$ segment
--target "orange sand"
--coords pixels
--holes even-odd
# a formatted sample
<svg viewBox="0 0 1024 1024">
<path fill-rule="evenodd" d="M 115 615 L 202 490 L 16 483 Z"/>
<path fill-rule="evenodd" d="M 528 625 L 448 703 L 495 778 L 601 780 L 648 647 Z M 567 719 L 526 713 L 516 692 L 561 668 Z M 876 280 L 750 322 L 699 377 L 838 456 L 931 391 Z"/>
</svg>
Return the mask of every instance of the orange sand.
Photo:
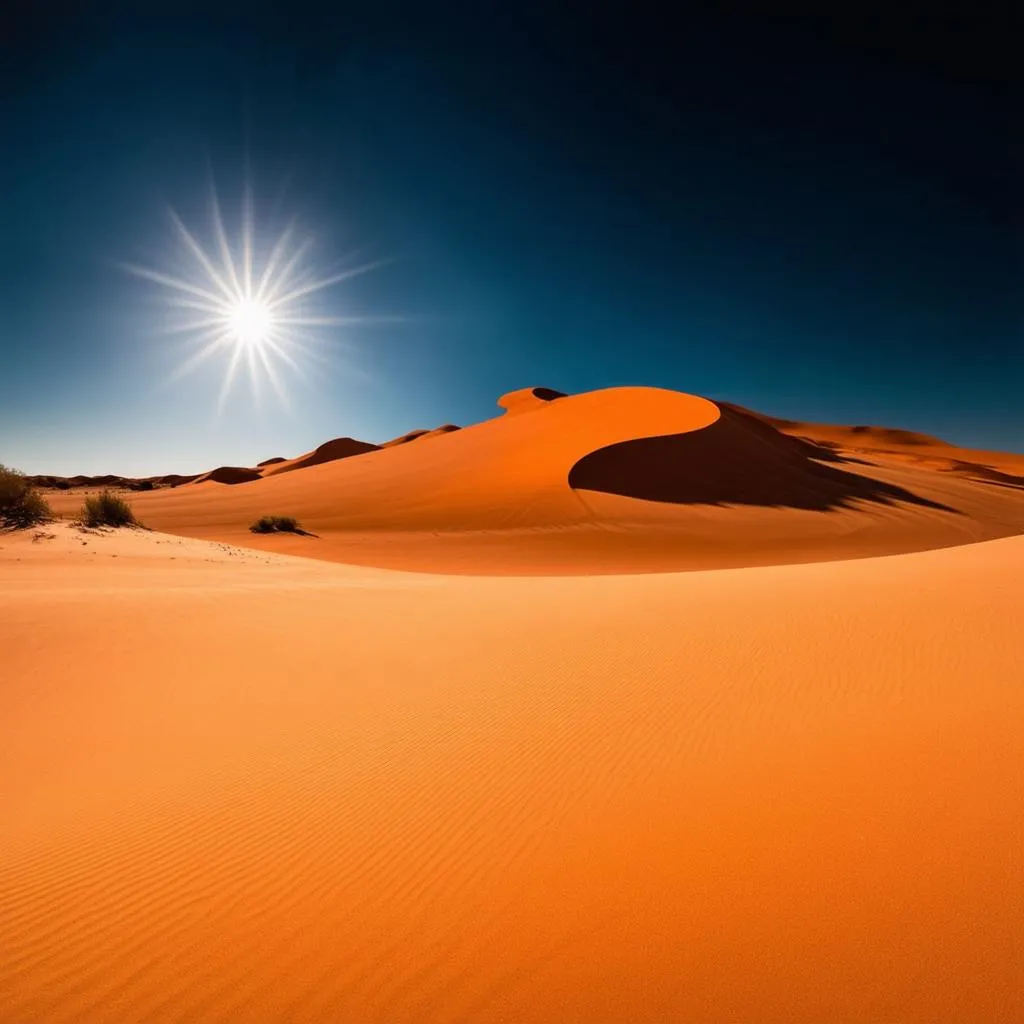
<svg viewBox="0 0 1024 1024">
<path fill-rule="evenodd" d="M 15 1022 L 267 1021 L 454 1022 L 1006 1022 L 1023 1019 L 1024 808 L 1024 537 L 882 559 L 662 575 L 500 579 L 396 573 L 297 559 L 153 533 L 84 534 L 56 525 L 53 538 L 0 534 L 0 807 L 0 1020 Z"/>
<path fill-rule="evenodd" d="M 917 1024 L 1024 1020 L 1024 457 L 967 451 L 909 432 L 790 423 L 658 388 L 620 388 L 571 397 L 532 387 L 502 397 L 503 415 L 475 426 L 406 435 L 380 448 L 342 437 L 298 458 L 216 470 L 203 481 L 129 496 L 151 531 L 80 532 L 67 525 L 0 535 L 0 1017 L 2 1022 L 163 1022 L 702 1022 Z M 261 515 L 295 515 L 313 536 L 253 536 L 246 527 Z M 48 494 L 59 511 L 76 510 L 80 492 Z"/>
</svg>

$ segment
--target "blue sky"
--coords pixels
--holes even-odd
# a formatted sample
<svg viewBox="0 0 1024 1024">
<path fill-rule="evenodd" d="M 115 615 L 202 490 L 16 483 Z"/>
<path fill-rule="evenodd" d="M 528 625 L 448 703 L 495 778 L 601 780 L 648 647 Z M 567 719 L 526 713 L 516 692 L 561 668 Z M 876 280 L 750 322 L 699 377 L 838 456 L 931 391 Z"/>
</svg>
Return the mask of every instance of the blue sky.
<svg viewBox="0 0 1024 1024">
<path fill-rule="evenodd" d="M 912 427 L 972 446 L 1024 450 L 1019 227 L 1011 113 L 998 60 L 977 37 L 893 24 L 889 37 L 788 23 L 702 18 L 682 33 L 625 16 L 577 18 L 551 5 L 486 17 L 461 4 L 377 17 L 355 8 L 302 16 L 302 5 L 253 6 L 246 20 L 184 7 L 172 15 L 104 5 L 102 12 L 48 20 L 26 6 L 8 42 L 0 91 L 8 154 L 0 166 L 0 460 L 31 472 L 187 472 L 300 452 L 339 434 L 380 441 L 413 428 L 486 418 L 504 391 L 538 383 L 570 392 L 627 383 L 694 391 L 793 418 Z M 167 379 L 187 354 L 159 287 L 124 272 L 123 261 L 165 268 L 187 266 L 165 211 L 172 205 L 205 241 L 211 180 L 231 226 L 237 224 L 245 180 L 252 182 L 259 252 L 292 216 L 315 241 L 310 265 L 324 273 L 350 260 L 388 258 L 387 265 L 318 294 L 317 310 L 334 315 L 393 315 L 404 320 L 324 330 L 326 365 L 285 377 L 291 401 L 286 409 L 265 385 L 259 402 L 243 377 L 217 413 L 224 360 L 218 356 L 175 383 Z"/>
</svg>

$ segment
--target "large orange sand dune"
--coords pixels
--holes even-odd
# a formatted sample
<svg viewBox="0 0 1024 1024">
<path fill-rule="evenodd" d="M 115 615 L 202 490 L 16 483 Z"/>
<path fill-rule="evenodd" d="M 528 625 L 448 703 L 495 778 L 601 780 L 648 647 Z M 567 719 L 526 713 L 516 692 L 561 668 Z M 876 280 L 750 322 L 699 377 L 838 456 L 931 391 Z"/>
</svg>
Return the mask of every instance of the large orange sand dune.
<svg viewBox="0 0 1024 1024">
<path fill-rule="evenodd" d="M 1004 455 L 995 469 L 990 453 L 966 453 L 936 441 L 944 455 L 925 459 L 917 435 L 797 424 L 762 417 L 740 408 L 673 391 L 635 386 L 567 396 L 542 388 L 524 389 L 501 398 L 504 414 L 480 424 L 380 449 L 342 437 L 302 457 L 252 470 L 221 470 L 218 478 L 132 496 L 139 515 L 153 529 L 343 562 L 431 571 L 507 573 L 623 572 L 713 568 L 841 559 L 928 549 L 1024 533 L 1024 457 Z M 247 526 L 262 515 L 295 516 L 314 537 L 252 537 Z M 71 513 L 81 496 L 56 494 L 55 507 Z"/>
<path fill-rule="evenodd" d="M 502 579 L 391 573 L 271 555 L 158 534 L 86 535 L 58 525 L 49 537 L 0 535 L 0 1019 L 6 1022 L 247 1021 L 486 1022 L 1006 1022 L 1024 1019 L 1024 823 L 1023 538 L 917 554 L 829 563 L 662 575 Z M 271 478 L 283 483 L 329 470 L 327 465 Z"/>
</svg>

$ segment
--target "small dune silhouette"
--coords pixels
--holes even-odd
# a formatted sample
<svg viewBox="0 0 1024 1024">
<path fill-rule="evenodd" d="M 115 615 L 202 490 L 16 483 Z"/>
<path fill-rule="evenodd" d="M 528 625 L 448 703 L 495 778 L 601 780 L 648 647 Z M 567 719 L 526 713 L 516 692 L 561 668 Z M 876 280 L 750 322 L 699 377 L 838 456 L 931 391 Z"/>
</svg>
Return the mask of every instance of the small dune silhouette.
<svg viewBox="0 0 1024 1024">
<path fill-rule="evenodd" d="M 456 431 L 461 429 L 458 425 L 447 423 L 433 429 L 415 429 L 383 443 L 379 446 L 384 449 L 401 446 L 417 440 L 427 439 Z"/>
<path fill-rule="evenodd" d="M 256 470 L 245 467 L 220 466 L 195 478 L 194 483 L 211 482 L 233 485 L 252 481 L 260 479 L 261 474 Z"/>
<path fill-rule="evenodd" d="M 380 446 L 348 437 L 341 437 L 326 442 L 310 452 L 291 460 L 284 460 L 277 462 L 265 469 L 262 475 L 267 477 L 289 472 L 378 450 Z"/>
<path fill-rule="evenodd" d="M 380 448 L 387 448 L 400 446 L 411 442 L 425 435 L 428 431 L 424 428 L 420 428 L 408 432 L 381 444 Z"/>
</svg>

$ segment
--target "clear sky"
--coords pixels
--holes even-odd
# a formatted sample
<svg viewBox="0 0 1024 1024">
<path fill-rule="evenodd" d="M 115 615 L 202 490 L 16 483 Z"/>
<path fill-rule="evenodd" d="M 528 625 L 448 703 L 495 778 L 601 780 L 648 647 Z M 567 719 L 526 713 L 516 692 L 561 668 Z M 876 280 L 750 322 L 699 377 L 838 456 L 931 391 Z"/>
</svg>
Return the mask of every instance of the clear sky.
<svg viewBox="0 0 1024 1024">
<path fill-rule="evenodd" d="M 413 428 L 488 418 L 500 393 L 534 384 L 571 392 L 620 384 L 651 384 L 726 399 L 792 418 L 911 427 L 971 446 L 1024 450 L 1019 183 L 1022 165 L 1011 96 L 1013 28 L 990 21 L 794 20 L 704 15 L 679 28 L 612 4 L 486 4 L 266 5 L 64 3 L 16 3 L 0 51 L 0 460 L 36 474 L 185 472 L 293 455 L 341 434 L 378 442 Z M 304 263 L 321 276 L 383 257 L 390 262 L 310 296 L 304 314 L 386 319 L 318 329 L 321 363 L 293 353 L 306 379 L 286 367 L 287 408 L 264 382 L 258 400 L 243 373 L 217 411 L 228 351 L 217 351 L 190 374 L 169 379 L 191 352 L 166 288 L 127 272 L 126 262 L 200 279 L 167 214 L 170 206 L 213 252 L 207 197 L 214 183 L 234 245 L 246 180 L 252 188 L 257 263 L 290 218 L 315 242 Z"/>
</svg>

